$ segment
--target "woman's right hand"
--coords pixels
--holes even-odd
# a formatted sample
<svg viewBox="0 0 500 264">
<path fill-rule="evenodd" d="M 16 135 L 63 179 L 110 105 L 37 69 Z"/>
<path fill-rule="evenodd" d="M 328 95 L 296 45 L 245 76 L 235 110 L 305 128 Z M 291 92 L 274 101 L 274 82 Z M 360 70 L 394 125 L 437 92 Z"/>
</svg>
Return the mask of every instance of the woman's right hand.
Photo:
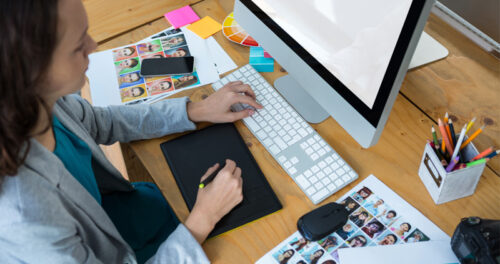
<svg viewBox="0 0 500 264">
<path fill-rule="evenodd" d="M 228 159 L 224 168 L 220 170 L 216 177 L 205 187 L 198 190 L 197 198 L 193 209 L 187 219 L 185 225 L 190 231 L 200 244 L 205 240 L 208 235 L 213 229 L 218 221 L 232 209 L 243 200 L 241 170 L 234 161 Z M 218 168 L 219 164 L 215 164 L 214 166 L 210 167 L 201 179 L 202 181 Z"/>
</svg>

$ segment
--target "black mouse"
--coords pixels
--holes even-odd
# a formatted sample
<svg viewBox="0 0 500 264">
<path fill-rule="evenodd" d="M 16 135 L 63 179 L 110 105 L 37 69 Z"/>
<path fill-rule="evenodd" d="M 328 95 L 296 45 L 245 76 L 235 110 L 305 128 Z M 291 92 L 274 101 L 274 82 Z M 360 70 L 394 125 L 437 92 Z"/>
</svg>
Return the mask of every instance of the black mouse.
<svg viewBox="0 0 500 264">
<path fill-rule="evenodd" d="M 297 227 L 302 236 L 306 239 L 310 241 L 315 241 L 321 239 L 345 225 L 348 219 L 349 212 L 347 211 L 345 207 L 339 204 L 333 202 L 324 205 L 304 215 L 299 219 L 297 223 Z"/>
</svg>

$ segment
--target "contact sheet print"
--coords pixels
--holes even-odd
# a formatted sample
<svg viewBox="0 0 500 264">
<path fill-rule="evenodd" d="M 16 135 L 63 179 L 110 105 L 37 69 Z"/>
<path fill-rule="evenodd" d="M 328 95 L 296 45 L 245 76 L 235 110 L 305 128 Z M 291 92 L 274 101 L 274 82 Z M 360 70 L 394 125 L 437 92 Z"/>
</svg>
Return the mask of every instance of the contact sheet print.
<svg viewBox="0 0 500 264">
<path fill-rule="evenodd" d="M 298 231 L 293 234 L 256 262 L 257 264 L 278 263 L 304 264 L 308 263 L 331 264 L 341 263 L 338 252 L 344 248 L 369 247 L 400 244 L 415 243 L 422 241 L 437 240 L 449 241 L 449 237 L 429 220 L 380 181 L 375 176 L 370 175 L 336 202 L 345 206 L 349 213 L 348 221 L 342 228 L 315 242 L 305 240 Z"/>
<path fill-rule="evenodd" d="M 93 104 L 97 106 L 124 104 L 151 103 L 181 90 L 195 87 L 214 82 L 220 78 L 212 60 L 204 40 L 199 38 L 188 30 L 171 28 L 137 43 L 97 53 L 90 55 L 90 65 L 87 74 L 89 78 Z M 195 56 L 195 72 L 184 75 L 174 75 L 151 77 L 144 77 L 140 75 L 140 68 L 143 59 L 150 58 L 183 57 L 186 56 Z"/>
</svg>

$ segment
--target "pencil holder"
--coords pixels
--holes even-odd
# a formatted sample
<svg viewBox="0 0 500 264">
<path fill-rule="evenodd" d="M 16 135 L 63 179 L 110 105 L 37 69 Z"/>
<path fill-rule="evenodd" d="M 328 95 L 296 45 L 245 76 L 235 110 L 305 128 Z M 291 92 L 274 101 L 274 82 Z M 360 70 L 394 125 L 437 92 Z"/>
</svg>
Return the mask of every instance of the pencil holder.
<svg viewBox="0 0 500 264">
<path fill-rule="evenodd" d="M 471 195 L 473 194 L 480 178 L 486 165 L 485 163 L 449 172 L 446 171 L 433 148 L 428 144 L 426 144 L 419 170 L 419 175 L 435 203 L 440 204 Z M 473 143 L 469 143 L 461 152 L 465 160 L 469 160 L 479 154 Z"/>
</svg>

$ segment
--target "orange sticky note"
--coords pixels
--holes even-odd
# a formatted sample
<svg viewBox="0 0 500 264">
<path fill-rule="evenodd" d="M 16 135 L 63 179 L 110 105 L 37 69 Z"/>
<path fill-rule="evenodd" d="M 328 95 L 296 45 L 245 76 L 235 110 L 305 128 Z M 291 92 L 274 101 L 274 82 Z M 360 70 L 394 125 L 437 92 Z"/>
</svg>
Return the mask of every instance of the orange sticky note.
<svg viewBox="0 0 500 264">
<path fill-rule="evenodd" d="M 200 37 L 204 39 L 205 39 L 222 29 L 222 25 L 210 17 L 206 16 L 201 19 L 187 26 L 187 30 L 188 29 L 196 34 Z"/>
</svg>

